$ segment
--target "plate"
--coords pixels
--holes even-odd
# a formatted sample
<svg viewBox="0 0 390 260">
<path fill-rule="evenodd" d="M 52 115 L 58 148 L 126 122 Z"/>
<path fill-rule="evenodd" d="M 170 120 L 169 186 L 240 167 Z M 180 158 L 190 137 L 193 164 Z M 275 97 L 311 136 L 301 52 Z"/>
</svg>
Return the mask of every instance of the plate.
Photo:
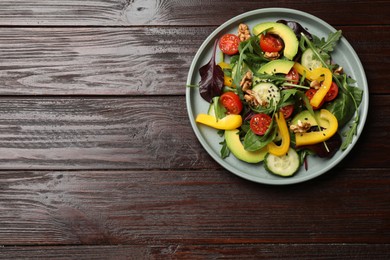
<svg viewBox="0 0 390 260">
<path fill-rule="evenodd" d="M 359 108 L 360 118 L 360 122 L 357 130 L 357 134 L 346 150 L 337 152 L 331 159 L 324 159 L 314 156 L 308 156 L 308 170 L 305 170 L 303 166 L 294 176 L 286 178 L 272 175 L 265 170 L 262 163 L 256 164 L 250 164 L 236 159 L 233 154 L 223 160 L 220 156 L 220 143 L 223 139 L 218 135 L 216 130 L 206 126 L 195 123 L 196 116 L 200 113 L 206 113 L 210 104 L 201 98 L 198 88 L 186 88 L 186 102 L 188 114 L 191 124 L 196 136 L 201 144 L 211 157 L 223 167 L 234 174 L 248 180 L 262 184 L 281 185 L 300 183 L 314 178 L 328 171 L 337 165 L 353 148 L 362 132 L 367 117 L 368 109 L 368 90 L 367 81 L 363 67 L 356 53 L 352 47 L 343 36 L 332 54 L 333 60 L 341 66 L 347 74 L 357 81 L 356 86 L 364 90 L 363 99 Z M 200 82 L 199 68 L 208 62 L 212 55 L 212 49 L 214 41 L 226 33 L 237 33 L 238 23 L 244 23 L 248 25 L 250 29 L 261 22 L 276 21 L 282 19 L 296 21 L 298 22 L 311 33 L 321 38 L 323 37 L 327 38 L 328 34 L 337 30 L 324 21 L 310 14 L 297 10 L 281 8 L 268 8 L 266 9 L 260 9 L 241 14 L 227 21 L 210 34 L 200 47 L 195 56 L 190 67 L 187 81 L 187 85 L 196 85 Z M 346 129 L 341 129 L 341 132 Z"/>
</svg>

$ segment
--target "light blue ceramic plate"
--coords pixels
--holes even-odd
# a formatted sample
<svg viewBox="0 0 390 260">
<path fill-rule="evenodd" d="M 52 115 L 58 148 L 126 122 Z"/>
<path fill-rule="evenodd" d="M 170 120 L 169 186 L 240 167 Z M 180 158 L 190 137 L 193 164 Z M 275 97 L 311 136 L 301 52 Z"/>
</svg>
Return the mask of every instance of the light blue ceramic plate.
<svg viewBox="0 0 390 260">
<path fill-rule="evenodd" d="M 198 125 L 195 121 L 196 116 L 200 113 L 206 113 L 209 106 L 207 102 L 202 99 L 197 88 L 187 88 L 186 93 L 186 102 L 190 121 L 194 131 L 199 141 L 212 158 L 225 168 L 234 174 L 251 181 L 265 184 L 282 185 L 298 183 L 312 179 L 328 171 L 337 165 L 351 150 L 354 146 L 362 132 L 366 120 L 368 109 L 368 98 L 369 96 L 367 82 L 363 67 L 356 53 L 346 39 L 342 38 L 336 47 L 332 55 L 334 61 L 343 67 L 345 72 L 358 82 L 355 85 L 364 90 L 363 100 L 359 108 L 360 118 L 360 123 L 352 144 L 344 151 L 339 151 L 330 159 L 324 159 L 313 156 L 308 157 L 308 165 L 309 167 L 307 171 L 303 167 L 293 176 L 288 178 L 284 178 L 272 175 L 265 170 L 262 164 L 248 164 L 237 159 L 232 155 L 224 159 L 220 158 L 220 143 L 222 139 L 217 133 L 217 131 L 206 126 Z M 210 60 L 214 41 L 226 33 L 236 33 L 238 24 L 242 22 L 247 24 L 251 28 L 258 23 L 270 21 L 276 21 L 281 19 L 297 21 L 311 33 L 320 37 L 327 37 L 330 32 L 337 30 L 322 20 L 310 14 L 296 10 L 280 8 L 270 8 L 268 9 L 261 9 L 248 12 L 235 17 L 218 27 L 203 43 L 196 54 L 191 65 L 187 81 L 187 85 L 194 85 L 199 83 L 200 79 L 199 72 L 199 68 Z"/>
</svg>

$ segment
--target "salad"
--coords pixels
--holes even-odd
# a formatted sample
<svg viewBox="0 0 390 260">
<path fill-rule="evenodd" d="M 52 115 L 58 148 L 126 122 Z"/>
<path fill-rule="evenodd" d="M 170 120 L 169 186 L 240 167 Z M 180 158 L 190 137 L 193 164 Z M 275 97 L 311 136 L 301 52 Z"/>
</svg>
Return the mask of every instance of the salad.
<svg viewBox="0 0 390 260">
<path fill-rule="evenodd" d="M 213 54 L 209 62 L 200 68 L 199 92 L 202 98 L 210 103 L 208 110 L 196 116 L 196 122 L 216 129 L 222 138 L 220 157 L 234 156 L 238 159 L 247 163 L 263 165 L 269 173 L 284 177 L 292 176 L 303 166 L 308 169 L 307 156 L 317 156 L 325 159 L 331 157 L 339 150 L 345 150 L 357 133 L 359 118 L 358 108 L 362 100 L 363 91 L 354 85 L 355 81 L 346 74 L 341 66 L 332 60 L 332 53 L 342 35 L 341 31 L 331 32 L 326 39 L 317 37 L 302 27 L 298 22 L 280 20 L 261 23 L 250 28 L 244 23 L 238 25 L 236 34 L 230 33 L 221 36 L 214 43 Z M 350 124 L 346 132 L 340 132 L 346 124 Z"/>
</svg>

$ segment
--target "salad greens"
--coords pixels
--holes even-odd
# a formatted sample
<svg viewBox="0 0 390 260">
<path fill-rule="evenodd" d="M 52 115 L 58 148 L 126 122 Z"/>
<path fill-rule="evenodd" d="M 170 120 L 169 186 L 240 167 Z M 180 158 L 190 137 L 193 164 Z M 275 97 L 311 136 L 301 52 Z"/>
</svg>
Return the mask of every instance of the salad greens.
<svg viewBox="0 0 390 260">
<path fill-rule="evenodd" d="M 346 125 L 355 114 L 355 117 L 351 126 L 343 135 L 346 137 L 340 148 L 344 151 L 352 142 L 353 136 L 357 134 L 357 127 L 359 123 L 359 117 L 358 108 L 362 100 L 363 91 L 360 89 L 351 85 L 356 82 L 352 78 L 347 78 L 346 74 L 339 75 L 334 73 L 333 78 L 342 91 L 339 94 L 335 101 L 327 105 L 326 108 L 335 115 L 338 120 L 340 128 Z M 316 58 L 321 62 L 323 66 L 332 69 L 339 66 L 336 64 L 330 64 L 330 54 L 334 49 L 342 34 L 341 30 L 336 32 L 330 33 L 327 40 L 318 38 L 314 35 L 312 43 L 303 33 L 302 38 L 304 41 L 314 53 Z M 304 49 L 304 44 L 302 41 L 300 45 Z"/>
<path fill-rule="evenodd" d="M 222 129 L 217 132 L 225 137 L 221 143 L 221 158 L 226 158 L 232 153 L 236 156 L 235 146 L 243 146 L 239 150 L 264 156 L 264 166 L 270 172 L 284 177 L 292 175 L 298 170 L 287 165 L 304 165 L 307 170 L 306 156 L 315 154 L 320 157 L 332 157 L 338 149 L 345 150 L 356 135 L 359 122 L 359 113 L 358 109 L 363 97 L 363 91 L 355 86 L 356 82 L 345 74 L 340 66 L 334 63 L 331 56 L 342 36 L 342 31 L 331 32 L 326 39 L 311 34 L 298 23 L 293 21 L 278 20 L 285 25 L 296 39 L 287 39 L 291 33 L 285 33 L 279 24 L 267 23 L 283 31 L 279 32 L 272 31 L 273 27 L 266 29 L 257 35 L 252 35 L 234 46 L 233 42 L 225 42 L 223 47 L 229 51 L 228 57 L 222 56 L 222 62 L 217 64 L 216 59 L 217 40 L 214 44 L 213 54 L 209 62 L 198 70 L 201 77 L 199 84 L 200 95 L 211 104 L 207 116 L 196 122 L 212 126 L 206 120 L 220 120 L 233 111 L 239 111 L 233 114 L 242 116 L 233 129 Z M 292 46 L 298 46 L 292 61 L 282 55 L 284 46 L 281 40 L 286 44 L 296 41 Z M 275 68 L 271 71 L 264 72 L 264 66 L 278 59 L 286 62 L 277 62 L 282 68 Z M 343 141 L 337 130 L 347 125 L 353 117 L 352 123 L 343 134 Z M 317 67 L 304 67 L 304 54 L 306 59 Z M 227 130 L 239 133 L 226 135 Z M 248 79 L 250 83 L 249 87 L 244 84 Z M 244 161 L 243 155 L 237 157 Z M 229 34 L 230 39 L 234 39 L 233 35 Z M 234 136 L 235 140 L 227 139 Z M 272 94 L 276 89 L 277 95 Z"/>
<path fill-rule="evenodd" d="M 203 98 L 209 102 L 211 102 L 212 98 L 220 95 L 223 87 L 223 76 L 224 78 L 223 70 L 216 64 L 215 59 L 216 53 L 217 41 L 215 41 L 213 49 L 213 54 L 209 62 L 205 65 L 200 68 L 199 71 L 201 77 L 201 81 L 199 83 L 200 94 Z"/>
</svg>

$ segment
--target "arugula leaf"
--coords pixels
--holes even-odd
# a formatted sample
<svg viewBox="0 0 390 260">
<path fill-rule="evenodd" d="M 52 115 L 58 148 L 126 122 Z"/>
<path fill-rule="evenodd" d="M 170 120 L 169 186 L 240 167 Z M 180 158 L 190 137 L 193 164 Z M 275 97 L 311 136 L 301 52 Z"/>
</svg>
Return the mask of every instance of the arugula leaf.
<svg viewBox="0 0 390 260">
<path fill-rule="evenodd" d="M 226 116 L 226 112 L 227 112 L 226 108 L 219 102 L 219 96 L 217 96 L 212 99 L 212 104 L 216 118 L 219 119 L 221 119 Z"/>
<path fill-rule="evenodd" d="M 230 151 L 228 147 L 227 146 L 226 140 L 224 139 L 223 141 L 218 144 L 222 145 L 220 152 L 220 155 L 222 159 L 223 159 L 229 156 L 230 155 Z"/>
<path fill-rule="evenodd" d="M 296 89 L 286 89 L 281 91 L 281 98 L 279 102 L 278 103 L 276 111 L 285 106 L 295 104 L 295 101 L 290 97 L 292 97 L 296 94 L 298 90 Z"/>
<path fill-rule="evenodd" d="M 363 92 L 362 90 L 356 87 L 351 86 L 347 77 L 346 74 L 344 74 L 337 77 L 334 77 L 334 79 L 339 87 L 340 87 L 341 91 L 339 91 L 338 97 L 327 105 L 326 108 L 335 115 L 339 122 L 339 128 L 343 127 L 353 116 L 354 112 L 358 118 L 358 108 L 362 100 Z"/>
<path fill-rule="evenodd" d="M 356 87 L 351 86 L 350 83 L 355 81 L 350 79 L 344 74 L 337 77 L 334 77 L 334 79 L 342 91 L 340 91 L 337 98 L 333 102 L 329 104 L 326 108 L 335 115 L 339 122 L 339 128 L 340 128 L 347 124 L 351 118 L 355 115 L 354 119 L 348 130 L 343 133 L 343 135 L 345 138 L 341 146 L 341 150 L 345 150 L 348 146 L 353 141 L 353 137 L 357 134 L 357 129 L 360 119 L 358 108 L 362 100 L 363 90 Z"/>
<path fill-rule="evenodd" d="M 249 53 L 245 53 L 244 60 L 245 64 L 248 66 L 251 71 L 258 71 L 263 64 L 268 61 L 265 58 L 253 53 L 247 52 Z"/>
<path fill-rule="evenodd" d="M 337 119 L 338 120 L 339 128 L 341 128 L 353 117 L 354 113 L 354 109 L 351 109 L 354 105 L 350 95 L 342 91 L 340 91 L 336 99 L 331 102 L 328 103 L 325 108 L 331 112 Z"/>
<path fill-rule="evenodd" d="M 312 50 L 314 54 L 314 58 L 318 59 L 323 65 L 325 67 L 330 69 L 329 60 L 330 62 L 330 54 L 334 49 L 334 48 L 338 42 L 342 35 L 342 30 L 337 30 L 339 31 L 329 33 L 327 40 L 324 39 L 326 38 L 320 38 L 314 35 L 313 36 L 313 41 L 311 41 L 303 34 L 302 33 L 301 37 L 308 46 Z M 302 45 L 304 45 L 303 42 L 302 40 Z"/>
<path fill-rule="evenodd" d="M 244 94 L 240 85 L 240 83 L 242 76 L 242 68 L 243 60 L 245 55 L 244 53 L 247 48 L 249 48 L 250 44 L 250 40 L 253 36 L 251 38 L 245 41 L 240 43 L 239 48 L 239 55 L 238 62 L 237 60 L 235 67 L 236 65 L 238 69 L 236 69 L 232 76 L 233 76 L 233 81 L 236 86 L 237 92 L 241 100 L 244 100 Z"/>
<path fill-rule="evenodd" d="M 282 99 L 282 100 L 286 101 L 287 100 L 292 96 L 294 96 L 297 92 L 299 90 L 295 89 L 286 89 L 281 91 Z"/>
<path fill-rule="evenodd" d="M 329 53 L 333 51 L 335 46 L 336 46 L 338 42 L 342 35 L 342 31 L 340 30 L 337 31 L 333 33 L 329 33 L 327 40 L 320 46 L 317 47 L 322 51 Z"/>
</svg>

